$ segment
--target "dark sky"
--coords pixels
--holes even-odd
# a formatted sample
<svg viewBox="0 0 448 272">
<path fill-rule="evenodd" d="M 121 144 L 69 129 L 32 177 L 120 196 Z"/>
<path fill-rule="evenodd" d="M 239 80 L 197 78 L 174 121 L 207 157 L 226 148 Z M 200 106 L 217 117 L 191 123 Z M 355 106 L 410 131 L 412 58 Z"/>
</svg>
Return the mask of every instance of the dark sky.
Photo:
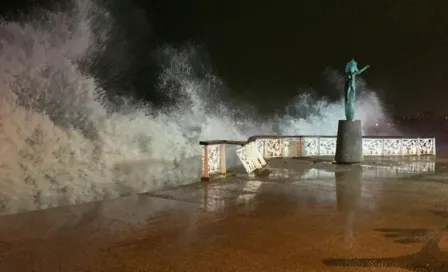
<svg viewBox="0 0 448 272">
<path fill-rule="evenodd" d="M 347 0 L 320 1 L 314 0 L 280 0 L 274 1 L 248 0 L 134 0 L 135 9 L 144 10 L 152 33 L 137 39 L 147 51 L 146 43 L 157 44 L 164 42 L 177 45 L 190 41 L 204 45 L 220 77 L 225 80 L 234 97 L 247 101 L 256 100 L 259 105 L 274 107 L 284 105 L 286 101 L 297 94 L 299 88 L 313 88 L 323 95 L 328 94 L 328 89 L 321 89 L 325 68 L 343 70 L 345 63 L 354 57 L 360 65 L 370 64 L 371 68 L 363 75 L 371 87 L 380 91 L 387 107 L 397 114 L 431 110 L 437 113 L 448 113 L 445 105 L 448 100 L 447 82 L 448 70 L 448 0 L 395 0 L 391 1 Z M 145 74 L 150 67 L 144 63 L 145 59 L 141 54 L 139 69 L 135 74 Z M 109 0 L 123 6 L 132 0 Z M 124 8 L 115 11 L 124 14 L 121 21 L 127 21 Z M 132 33 L 138 33 L 138 27 L 134 25 Z M 17 7 L 20 1 L 13 1 Z"/>
<path fill-rule="evenodd" d="M 414 1 L 410 0 L 374 1 L 365 0 L 361 1 L 341 0 L 326 1 L 306 0 L 282 0 L 272 1 L 250 0 L 203 0 L 189 1 L 161 0 L 148 2 L 149 17 L 157 38 L 174 42 L 191 39 L 205 44 L 220 74 L 233 89 L 237 89 L 246 98 L 255 96 L 257 92 L 263 92 L 267 100 L 275 99 L 282 93 L 280 100 L 295 94 L 298 86 L 318 88 L 325 67 L 342 70 L 346 62 L 353 56 L 361 64 L 371 64 L 371 68 L 364 75 L 370 86 L 382 91 L 388 107 L 398 113 L 431 110 L 442 113 L 448 112 L 445 105 L 448 100 L 447 78 L 448 74 L 448 1 L 439 0 Z"/>
</svg>

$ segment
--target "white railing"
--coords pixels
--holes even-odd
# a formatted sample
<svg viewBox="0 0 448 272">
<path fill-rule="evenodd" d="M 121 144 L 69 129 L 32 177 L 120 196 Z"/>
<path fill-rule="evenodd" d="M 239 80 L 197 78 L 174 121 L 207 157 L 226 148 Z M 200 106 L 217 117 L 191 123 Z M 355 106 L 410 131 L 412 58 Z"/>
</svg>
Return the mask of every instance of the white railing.
<svg viewBox="0 0 448 272">
<path fill-rule="evenodd" d="M 255 136 L 246 141 L 217 141 L 199 142 L 203 146 L 202 159 L 202 180 L 208 180 L 211 174 L 224 174 L 227 172 L 226 165 L 226 144 L 243 146 L 235 152 L 248 173 L 250 173 L 266 164 L 265 159 L 280 157 L 309 157 L 334 156 L 336 148 L 336 137 L 326 136 Z M 428 138 L 372 137 L 363 137 L 363 156 L 407 156 L 436 155 L 436 142 L 435 138 Z"/>
</svg>

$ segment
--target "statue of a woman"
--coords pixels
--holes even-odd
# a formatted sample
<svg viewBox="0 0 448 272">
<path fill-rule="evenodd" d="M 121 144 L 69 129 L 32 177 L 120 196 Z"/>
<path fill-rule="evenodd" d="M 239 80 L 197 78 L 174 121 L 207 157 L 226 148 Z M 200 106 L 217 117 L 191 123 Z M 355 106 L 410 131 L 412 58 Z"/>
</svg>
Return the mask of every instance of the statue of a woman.
<svg viewBox="0 0 448 272">
<path fill-rule="evenodd" d="M 353 121 L 355 117 L 355 105 L 356 85 L 356 76 L 359 75 L 367 69 L 369 65 L 366 66 L 362 69 L 358 71 L 357 62 L 353 59 L 347 63 L 345 70 L 345 110 L 346 120 Z"/>
</svg>

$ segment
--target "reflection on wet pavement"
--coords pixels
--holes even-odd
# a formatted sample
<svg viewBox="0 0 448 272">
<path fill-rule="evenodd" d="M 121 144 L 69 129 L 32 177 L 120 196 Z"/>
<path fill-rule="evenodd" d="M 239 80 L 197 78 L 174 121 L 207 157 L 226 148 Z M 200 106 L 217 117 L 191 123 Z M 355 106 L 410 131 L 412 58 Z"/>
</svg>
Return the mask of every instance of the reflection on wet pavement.
<svg viewBox="0 0 448 272">
<path fill-rule="evenodd" d="M 324 159 L 276 159 L 269 162 L 270 175 L 249 177 L 242 175 L 210 183 L 199 183 L 121 199 L 0 217 L 0 271 L 16 272 L 31 271 L 227 271 L 448 271 L 448 240 L 445 235 L 448 230 L 448 184 L 444 184 L 448 173 L 448 160 L 438 160 L 428 157 L 416 159 L 397 158 L 368 160 L 361 165 L 337 166 Z"/>
<path fill-rule="evenodd" d="M 362 190 L 361 185 L 363 170 L 362 166 L 352 166 L 350 171 L 335 172 L 335 178 L 337 201 L 337 205 L 338 209 L 344 212 L 346 217 L 345 230 L 345 242 L 349 247 L 353 247 L 354 237 L 354 233 L 353 226 L 355 215 L 360 206 L 361 200 Z"/>
</svg>

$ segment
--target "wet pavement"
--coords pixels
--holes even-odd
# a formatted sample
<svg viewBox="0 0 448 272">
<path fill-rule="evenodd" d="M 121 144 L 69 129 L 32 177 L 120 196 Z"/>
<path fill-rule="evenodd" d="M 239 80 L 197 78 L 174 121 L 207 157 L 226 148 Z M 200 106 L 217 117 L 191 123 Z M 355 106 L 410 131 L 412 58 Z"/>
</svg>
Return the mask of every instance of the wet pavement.
<svg viewBox="0 0 448 272">
<path fill-rule="evenodd" d="M 448 271 L 448 182 L 448 159 L 423 157 L 404 159 L 369 159 L 364 165 L 350 166 L 336 166 L 323 159 L 277 159 L 269 162 L 269 174 L 249 177 L 245 174 L 209 183 L 201 183 L 120 199 L 0 217 L 0 271 L 14 272 L 33 271 L 196 271 L 440 271 Z"/>
</svg>

